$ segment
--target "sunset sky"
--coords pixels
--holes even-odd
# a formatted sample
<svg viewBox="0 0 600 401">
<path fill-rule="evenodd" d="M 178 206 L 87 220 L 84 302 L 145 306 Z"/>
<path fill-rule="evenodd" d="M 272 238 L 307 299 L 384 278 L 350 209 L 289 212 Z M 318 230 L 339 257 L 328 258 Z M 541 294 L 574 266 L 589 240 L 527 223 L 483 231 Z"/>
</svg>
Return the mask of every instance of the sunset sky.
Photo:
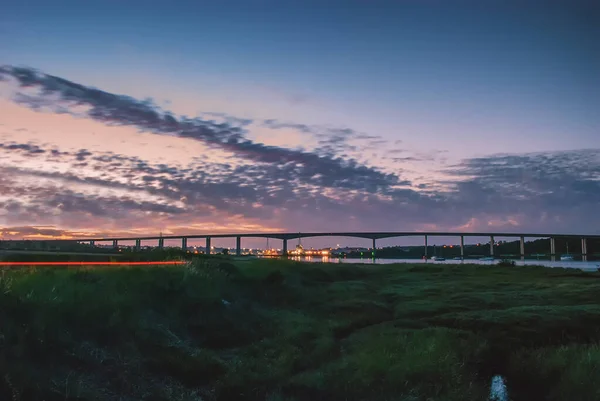
<svg viewBox="0 0 600 401">
<path fill-rule="evenodd" d="M 0 238 L 55 236 L 221 233 L 272 231 L 408 231 L 412 230 L 523 231 L 600 234 L 600 8 L 596 1 L 311 1 L 136 1 L 61 1 L 35 0 L 3 3 L 0 20 Z"/>
</svg>

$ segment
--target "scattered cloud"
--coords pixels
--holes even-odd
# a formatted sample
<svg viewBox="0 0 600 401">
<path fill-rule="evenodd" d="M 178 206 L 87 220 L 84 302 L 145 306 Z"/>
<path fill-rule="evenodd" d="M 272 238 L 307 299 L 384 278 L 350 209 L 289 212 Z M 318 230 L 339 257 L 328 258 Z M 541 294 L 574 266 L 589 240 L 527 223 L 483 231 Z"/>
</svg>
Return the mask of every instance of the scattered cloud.
<svg viewBox="0 0 600 401">
<path fill-rule="evenodd" d="M 68 149 L 52 144 L 17 139 L 24 133 L 13 131 L 12 140 L 0 143 L 0 223 L 2 236 L 68 236 L 74 233 L 132 233 L 142 229 L 148 232 L 202 233 L 211 230 L 272 230 L 319 231 L 382 230 L 454 229 L 459 230 L 548 231 L 600 233 L 600 149 L 517 155 L 496 155 L 467 159 L 446 167 L 435 176 L 409 180 L 404 178 L 402 166 L 412 163 L 430 163 L 444 158 L 444 151 L 412 152 L 400 148 L 402 141 L 388 142 L 379 137 L 351 129 L 267 120 L 257 121 L 214 112 L 191 118 L 164 111 L 152 102 L 106 92 L 27 68 L 0 67 L 0 78 L 19 85 L 13 101 L 29 108 L 86 118 L 108 125 L 121 125 L 162 136 L 191 139 L 227 153 L 230 157 L 217 161 L 200 154 L 184 163 L 167 163 L 154 159 L 78 147 Z M 255 125 L 273 130 L 293 130 L 315 139 L 316 146 L 311 151 L 269 145 L 248 139 L 249 130 Z M 389 173 L 347 155 L 381 147 L 387 158 L 400 166 L 399 173 Z"/>
<path fill-rule="evenodd" d="M 37 154 L 44 153 L 46 152 L 38 146 L 30 143 L 22 144 L 12 143 L 4 144 L 0 143 L 0 148 L 11 151 L 23 151 L 23 153 L 32 156 Z"/>
<path fill-rule="evenodd" d="M 395 148 L 403 141 L 388 141 L 377 135 L 373 135 L 347 128 L 334 127 L 321 125 L 310 125 L 290 122 L 286 122 L 274 119 L 263 120 L 261 125 L 273 130 L 292 130 L 314 138 L 314 151 L 320 154 L 333 158 L 337 156 L 347 159 L 358 160 L 365 165 L 379 162 L 389 160 L 385 155 L 406 152 L 404 149 Z M 395 173 L 402 172 L 401 170 L 395 169 Z"/>
<path fill-rule="evenodd" d="M 589 231 L 598 232 L 599 218 L 596 211 L 600 205 L 600 149 L 588 149 L 584 150 L 517 155 L 499 155 L 465 160 L 461 164 L 450 167 L 446 172 L 455 180 L 450 198 L 457 208 L 470 210 L 473 215 L 488 216 L 519 216 L 520 225 L 527 227 L 553 227 L 554 230 L 566 232 L 579 231 Z"/>
<path fill-rule="evenodd" d="M 199 116 L 206 117 L 213 117 L 220 118 L 224 122 L 230 125 L 235 126 L 240 126 L 242 127 L 250 125 L 254 122 L 252 119 L 236 117 L 226 113 L 218 112 L 201 112 Z"/>
</svg>

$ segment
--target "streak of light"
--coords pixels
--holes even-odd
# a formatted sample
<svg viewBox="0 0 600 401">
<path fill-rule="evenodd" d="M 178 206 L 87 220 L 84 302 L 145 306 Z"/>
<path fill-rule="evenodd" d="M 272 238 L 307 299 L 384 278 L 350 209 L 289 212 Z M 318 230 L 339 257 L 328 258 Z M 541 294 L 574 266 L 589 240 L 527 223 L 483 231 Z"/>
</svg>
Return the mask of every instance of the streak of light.
<svg viewBox="0 0 600 401">
<path fill-rule="evenodd" d="M 110 266 L 118 265 L 122 266 L 143 265 L 180 265 L 186 263 L 185 261 L 155 261 L 147 262 L 149 261 L 135 262 L 96 262 L 98 261 L 90 262 L 77 262 L 72 261 L 68 262 L 0 262 L 0 266 L 83 266 L 94 265 L 105 266 L 112 265 Z"/>
</svg>

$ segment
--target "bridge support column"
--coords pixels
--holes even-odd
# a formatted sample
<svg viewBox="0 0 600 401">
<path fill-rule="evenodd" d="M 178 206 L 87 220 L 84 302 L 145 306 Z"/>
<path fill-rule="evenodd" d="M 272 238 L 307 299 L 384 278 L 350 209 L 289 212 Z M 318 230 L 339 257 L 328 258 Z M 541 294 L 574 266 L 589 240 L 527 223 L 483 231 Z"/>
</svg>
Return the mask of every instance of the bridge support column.
<svg viewBox="0 0 600 401">
<path fill-rule="evenodd" d="M 424 237 L 425 242 L 424 249 L 424 255 L 426 261 L 428 257 L 428 237 L 426 234 Z"/>
<path fill-rule="evenodd" d="M 205 248 L 205 254 L 210 255 L 211 253 L 211 237 L 206 237 Z"/>
<path fill-rule="evenodd" d="M 374 237 L 372 240 L 372 258 L 375 259 L 376 257 L 376 240 Z"/>
<path fill-rule="evenodd" d="M 182 249 L 184 252 L 187 251 L 187 237 L 183 237 L 182 240 Z"/>
<path fill-rule="evenodd" d="M 582 261 L 587 261 L 587 242 L 586 238 L 582 238 L 581 240 L 582 256 Z"/>
<path fill-rule="evenodd" d="M 283 239 L 282 251 L 282 255 L 283 257 L 287 257 L 288 255 L 288 241 L 287 239 Z"/>
<path fill-rule="evenodd" d="M 520 254 L 521 260 L 524 260 L 525 258 L 525 239 L 522 235 L 520 238 Z"/>
<path fill-rule="evenodd" d="M 112 248 L 116 248 L 114 249 L 118 248 L 118 242 L 117 240 L 113 240 L 112 246 L 114 247 Z"/>
<path fill-rule="evenodd" d="M 464 236 L 461 236 L 460 239 L 460 252 L 461 260 L 464 260 Z"/>
<path fill-rule="evenodd" d="M 163 238 L 159 238 L 158 243 L 158 247 L 159 249 L 163 249 L 164 247 L 164 240 Z"/>
<path fill-rule="evenodd" d="M 494 257 L 494 236 L 490 236 L 490 257 Z"/>
<path fill-rule="evenodd" d="M 556 261 L 556 255 L 555 242 L 555 238 L 550 238 L 550 253 L 551 261 Z"/>
<path fill-rule="evenodd" d="M 141 249 L 141 241 L 140 239 L 136 239 L 135 242 L 135 249 L 136 251 L 140 251 Z"/>
<path fill-rule="evenodd" d="M 95 246 L 95 240 L 94 242 L 93 240 L 89 242 L 90 246 Z"/>
<path fill-rule="evenodd" d="M 236 238 L 236 256 L 241 256 L 241 238 L 242 237 L 238 236 Z"/>
</svg>

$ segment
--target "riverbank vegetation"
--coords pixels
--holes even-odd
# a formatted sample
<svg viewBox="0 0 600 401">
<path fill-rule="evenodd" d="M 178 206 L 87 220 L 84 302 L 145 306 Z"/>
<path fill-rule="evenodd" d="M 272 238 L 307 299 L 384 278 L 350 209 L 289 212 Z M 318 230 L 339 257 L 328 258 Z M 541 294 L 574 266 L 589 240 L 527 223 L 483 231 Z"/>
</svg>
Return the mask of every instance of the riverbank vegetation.
<svg viewBox="0 0 600 401">
<path fill-rule="evenodd" d="M 0 400 L 475 400 L 487 400 L 491 376 L 498 374 L 505 376 L 512 400 L 598 400 L 600 385 L 596 378 L 600 368 L 600 274 L 560 269 L 463 265 L 385 265 L 377 266 L 304 264 L 277 260 L 230 261 L 204 257 L 182 267 L 76 268 L 3 269 L 0 280 Z"/>
<path fill-rule="evenodd" d="M 41 253 L 29 253 L 25 252 L 5 253 L 0 252 L 0 261 L 7 262 L 63 262 L 76 261 L 93 262 L 116 261 L 122 262 L 145 261 L 159 261 L 179 259 L 197 259 L 205 257 L 207 255 L 194 255 L 181 250 L 180 248 L 156 248 L 140 251 L 136 251 L 128 249 L 114 250 L 108 250 L 100 248 L 91 253 L 67 252 L 56 251 Z M 222 255 L 213 255 L 212 258 L 217 258 Z"/>
</svg>

